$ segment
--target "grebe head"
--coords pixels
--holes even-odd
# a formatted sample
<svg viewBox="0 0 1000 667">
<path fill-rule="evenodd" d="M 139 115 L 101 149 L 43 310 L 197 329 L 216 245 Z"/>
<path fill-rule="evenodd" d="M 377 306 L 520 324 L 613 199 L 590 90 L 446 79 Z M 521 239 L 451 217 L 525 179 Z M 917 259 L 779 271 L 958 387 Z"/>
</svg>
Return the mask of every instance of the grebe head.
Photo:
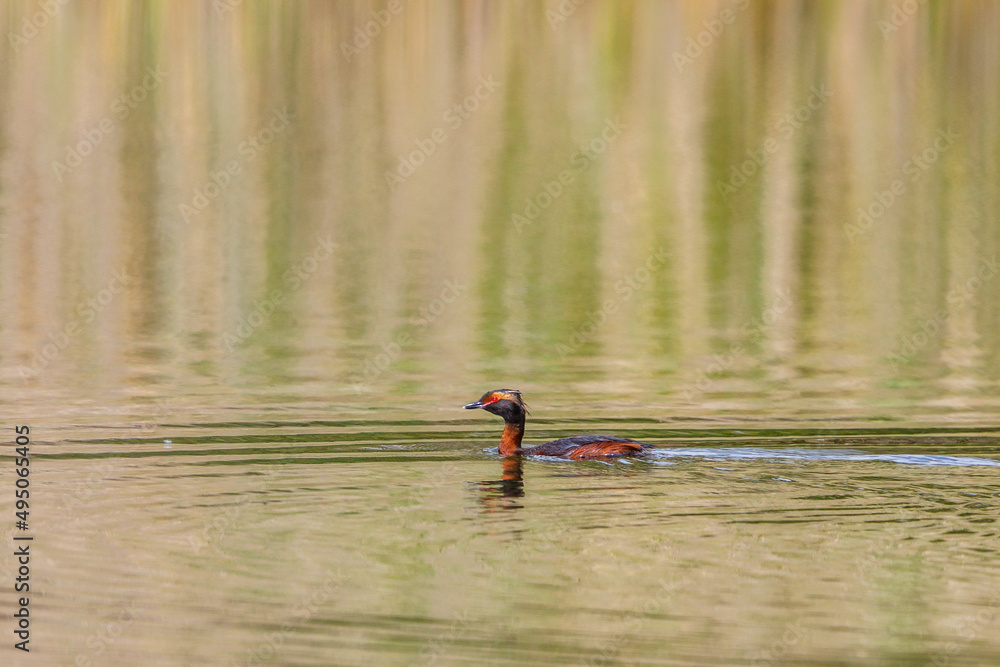
<svg viewBox="0 0 1000 667">
<path fill-rule="evenodd" d="M 464 409 L 475 409 L 480 408 L 502 417 L 506 422 L 515 422 L 523 420 L 528 411 L 518 390 L 506 389 L 499 389 L 487 392 L 477 401 L 465 405 Z"/>
</svg>

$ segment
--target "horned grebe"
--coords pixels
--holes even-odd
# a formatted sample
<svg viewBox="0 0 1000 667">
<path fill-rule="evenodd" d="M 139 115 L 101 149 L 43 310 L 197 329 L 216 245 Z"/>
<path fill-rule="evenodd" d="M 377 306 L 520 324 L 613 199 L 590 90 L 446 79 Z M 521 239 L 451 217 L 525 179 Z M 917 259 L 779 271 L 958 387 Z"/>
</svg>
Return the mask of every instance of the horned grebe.
<svg viewBox="0 0 1000 667">
<path fill-rule="evenodd" d="M 504 418 L 505 426 L 499 446 L 500 456 L 509 457 L 527 455 L 539 455 L 577 459 L 589 459 L 625 456 L 641 456 L 648 453 L 654 446 L 629 439 L 598 435 L 584 435 L 554 440 L 538 446 L 520 447 L 524 432 L 527 409 L 518 390 L 500 389 L 485 393 L 479 400 L 464 406 L 465 410 L 480 408 Z"/>
</svg>

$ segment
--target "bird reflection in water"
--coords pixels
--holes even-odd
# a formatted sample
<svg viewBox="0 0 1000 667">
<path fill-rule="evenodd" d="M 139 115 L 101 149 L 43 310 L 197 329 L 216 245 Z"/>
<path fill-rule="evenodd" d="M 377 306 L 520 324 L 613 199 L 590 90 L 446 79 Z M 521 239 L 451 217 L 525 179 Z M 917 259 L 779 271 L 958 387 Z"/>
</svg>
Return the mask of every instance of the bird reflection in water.
<svg viewBox="0 0 1000 667">
<path fill-rule="evenodd" d="M 524 492 L 522 476 L 522 457 L 504 457 L 502 461 L 502 476 L 500 480 L 485 480 L 478 483 L 480 495 L 479 503 L 486 512 L 518 509 L 524 506 L 515 500 L 524 496 Z"/>
</svg>

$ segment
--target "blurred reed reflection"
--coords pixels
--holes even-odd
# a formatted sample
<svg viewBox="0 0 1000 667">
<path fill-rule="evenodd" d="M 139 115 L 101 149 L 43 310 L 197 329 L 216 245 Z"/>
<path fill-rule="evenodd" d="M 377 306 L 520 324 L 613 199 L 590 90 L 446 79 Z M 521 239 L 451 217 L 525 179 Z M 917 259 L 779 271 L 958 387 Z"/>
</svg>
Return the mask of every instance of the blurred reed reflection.
<svg viewBox="0 0 1000 667">
<path fill-rule="evenodd" d="M 111 403 L 170 399 L 202 405 L 309 400 L 369 406 L 403 395 L 441 396 L 443 405 L 477 385 L 518 384 L 563 405 L 582 396 L 685 414 L 923 418 L 990 421 L 998 414 L 998 216 L 1000 8 L 989 2 L 933 3 L 900 17 L 884 2 L 588 2 L 572 8 L 530 2 L 374 3 L 152 2 L 64 6 L 0 58 L 3 142 L 0 148 L 0 348 L 3 383 L 46 402 L 104 394 Z M 37 4 L 9 2 L 0 16 L 4 34 L 25 35 Z M 130 282 L 112 293 L 115 274 Z"/>
</svg>

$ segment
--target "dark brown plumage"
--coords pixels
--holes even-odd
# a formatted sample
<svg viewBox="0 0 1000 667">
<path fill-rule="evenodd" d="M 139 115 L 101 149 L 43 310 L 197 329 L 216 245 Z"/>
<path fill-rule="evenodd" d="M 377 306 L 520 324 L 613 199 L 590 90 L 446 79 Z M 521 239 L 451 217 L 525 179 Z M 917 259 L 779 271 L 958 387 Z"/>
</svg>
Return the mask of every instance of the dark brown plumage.
<svg viewBox="0 0 1000 667">
<path fill-rule="evenodd" d="M 505 423 L 499 449 L 501 455 L 505 457 L 528 455 L 540 455 L 576 459 L 590 459 L 623 456 L 642 456 L 652 449 L 651 445 L 630 439 L 599 435 L 584 435 L 554 440 L 538 446 L 521 447 L 527 410 L 519 391 L 508 389 L 500 389 L 485 393 L 478 401 L 465 405 L 465 409 L 475 409 L 480 408 L 502 417 Z"/>
</svg>

